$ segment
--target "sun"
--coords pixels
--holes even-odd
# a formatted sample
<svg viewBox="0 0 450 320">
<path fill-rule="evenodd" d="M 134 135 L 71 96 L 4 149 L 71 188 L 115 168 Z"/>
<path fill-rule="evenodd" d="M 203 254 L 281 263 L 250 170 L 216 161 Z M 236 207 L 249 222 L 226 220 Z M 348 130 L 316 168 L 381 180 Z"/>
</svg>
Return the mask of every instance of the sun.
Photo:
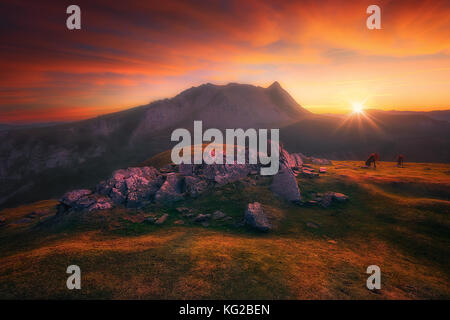
<svg viewBox="0 0 450 320">
<path fill-rule="evenodd" d="M 364 111 L 364 105 L 362 103 L 356 102 L 357 103 L 352 103 L 352 113 L 359 114 L 363 113 Z"/>
</svg>

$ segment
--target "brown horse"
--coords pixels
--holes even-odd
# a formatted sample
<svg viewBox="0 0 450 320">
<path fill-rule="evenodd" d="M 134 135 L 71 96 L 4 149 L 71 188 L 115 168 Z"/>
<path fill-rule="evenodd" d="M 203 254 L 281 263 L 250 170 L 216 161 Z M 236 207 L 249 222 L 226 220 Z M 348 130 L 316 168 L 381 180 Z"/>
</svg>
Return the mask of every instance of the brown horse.
<svg viewBox="0 0 450 320">
<path fill-rule="evenodd" d="M 365 164 L 368 168 L 369 167 L 373 164 L 374 168 L 376 168 L 376 161 L 378 161 L 379 157 L 378 153 L 372 153 L 366 161 Z"/>
</svg>

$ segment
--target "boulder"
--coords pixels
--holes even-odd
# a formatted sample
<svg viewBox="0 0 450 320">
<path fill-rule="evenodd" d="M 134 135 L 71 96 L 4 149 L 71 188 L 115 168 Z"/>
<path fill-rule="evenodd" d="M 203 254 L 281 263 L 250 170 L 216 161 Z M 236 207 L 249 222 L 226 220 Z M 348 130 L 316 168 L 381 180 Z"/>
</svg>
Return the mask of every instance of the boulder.
<svg viewBox="0 0 450 320">
<path fill-rule="evenodd" d="M 159 203 L 171 203 L 183 199 L 182 188 L 182 180 L 177 174 L 173 173 L 167 174 L 165 182 L 163 183 L 161 187 L 156 193 L 155 197 L 155 201 Z"/>
<path fill-rule="evenodd" d="M 291 169 L 286 167 L 281 167 L 278 173 L 273 177 L 270 189 L 272 192 L 284 198 L 289 201 L 300 201 L 301 199 L 300 191 L 297 184 L 297 181 Z"/>
<path fill-rule="evenodd" d="M 159 171 L 152 167 L 134 167 L 126 169 L 119 169 L 114 172 L 109 180 L 100 182 L 96 187 L 97 193 L 110 197 L 115 204 L 124 204 L 128 207 L 142 207 L 150 201 L 163 183 L 163 178 L 160 174 Z"/>
<path fill-rule="evenodd" d="M 207 190 L 208 186 L 207 182 L 199 178 L 192 176 L 185 176 L 184 180 L 184 184 L 185 192 L 192 197 L 196 197 Z"/>
<path fill-rule="evenodd" d="M 263 210 L 263 209 L 260 203 L 256 202 L 252 203 L 249 203 L 245 212 L 245 214 L 244 218 L 245 224 L 249 225 L 251 227 L 263 232 L 266 232 L 272 229 L 272 226 L 269 221 Z"/>
</svg>

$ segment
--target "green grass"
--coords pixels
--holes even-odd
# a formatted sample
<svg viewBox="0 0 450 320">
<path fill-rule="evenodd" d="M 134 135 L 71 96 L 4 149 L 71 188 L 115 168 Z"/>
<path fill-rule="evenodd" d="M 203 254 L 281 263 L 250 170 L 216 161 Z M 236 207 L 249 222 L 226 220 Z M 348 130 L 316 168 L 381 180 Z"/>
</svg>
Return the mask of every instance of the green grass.
<svg viewBox="0 0 450 320">
<path fill-rule="evenodd" d="M 410 164 L 404 169 L 394 168 L 393 163 L 381 163 L 377 170 L 360 169 L 358 162 L 337 162 L 319 179 L 297 178 L 303 197 L 308 200 L 314 192 L 337 191 L 350 196 L 349 202 L 333 204 L 330 208 L 296 206 L 274 196 L 268 189 L 271 179 L 267 177 L 257 179 L 253 186 L 251 178 L 211 190 L 202 196 L 164 207 L 154 205 L 138 210 L 116 208 L 110 211 L 85 214 L 77 213 L 59 222 L 53 218 L 55 202 L 49 201 L 3 210 L 0 214 L 10 221 L 19 219 L 37 207 L 48 210 L 48 215 L 30 224 L 0 227 L 0 298 L 101 299 L 396 299 L 450 299 L 449 281 L 450 231 L 449 206 L 450 164 Z M 270 234 L 259 233 L 240 226 L 246 205 L 254 201 L 261 202 L 275 228 Z M 208 227 L 204 227 L 181 215 L 176 208 L 181 206 L 192 208 L 195 213 L 209 213 L 220 210 L 232 217 L 232 221 L 212 221 Z M 78 264 L 82 271 L 82 291 L 72 291 L 65 289 L 66 269 L 69 264 Z M 365 287 L 367 267 L 373 264 L 380 266 L 382 274 L 382 289 L 375 294 Z M 159 215 L 169 213 L 169 219 L 161 226 L 132 221 L 143 215 Z M 319 228 L 311 228 L 308 223 L 315 223 Z M 183 225 L 173 224 L 181 218 Z"/>
</svg>

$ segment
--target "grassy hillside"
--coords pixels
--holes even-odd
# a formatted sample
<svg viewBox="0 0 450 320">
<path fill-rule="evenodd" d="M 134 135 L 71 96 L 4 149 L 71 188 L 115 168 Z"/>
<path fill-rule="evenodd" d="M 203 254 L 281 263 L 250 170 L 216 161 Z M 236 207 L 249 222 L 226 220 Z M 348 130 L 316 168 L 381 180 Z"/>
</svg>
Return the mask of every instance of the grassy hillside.
<svg viewBox="0 0 450 320">
<path fill-rule="evenodd" d="M 0 298 L 63 298 L 212 299 L 425 299 L 450 298 L 449 280 L 450 232 L 450 164 L 409 164 L 403 169 L 396 168 L 393 163 L 381 162 L 377 170 L 359 169 L 360 162 L 336 162 L 318 179 L 297 178 L 303 197 L 310 200 L 313 192 L 335 191 L 348 194 L 350 202 L 334 204 L 330 208 L 296 206 L 275 197 L 268 189 L 271 177 L 250 178 L 212 190 L 201 197 L 180 202 L 170 207 L 149 206 L 140 210 L 114 209 L 110 211 L 87 214 L 74 214 L 62 220 L 53 219 L 56 201 L 44 201 L 0 212 L 10 222 L 22 219 L 33 211 L 43 214 L 38 218 L 0 227 Z M 268 234 L 257 233 L 240 225 L 247 202 L 261 201 L 276 229 Z M 192 208 L 194 213 L 209 213 L 220 210 L 232 217 L 230 221 L 212 222 L 207 227 L 197 224 L 177 211 L 178 206 Z M 380 266 L 382 274 L 382 289 L 374 293 L 366 289 L 366 267 L 374 264 Z M 66 288 L 66 267 L 72 264 L 79 265 L 82 271 L 82 289 L 71 291 Z M 169 213 L 169 218 L 163 225 L 152 225 L 141 222 L 148 215 L 160 216 Z M 162 154 L 148 162 L 162 165 L 168 158 Z M 174 224 L 181 219 L 185 224 Z"/>
</svg>

